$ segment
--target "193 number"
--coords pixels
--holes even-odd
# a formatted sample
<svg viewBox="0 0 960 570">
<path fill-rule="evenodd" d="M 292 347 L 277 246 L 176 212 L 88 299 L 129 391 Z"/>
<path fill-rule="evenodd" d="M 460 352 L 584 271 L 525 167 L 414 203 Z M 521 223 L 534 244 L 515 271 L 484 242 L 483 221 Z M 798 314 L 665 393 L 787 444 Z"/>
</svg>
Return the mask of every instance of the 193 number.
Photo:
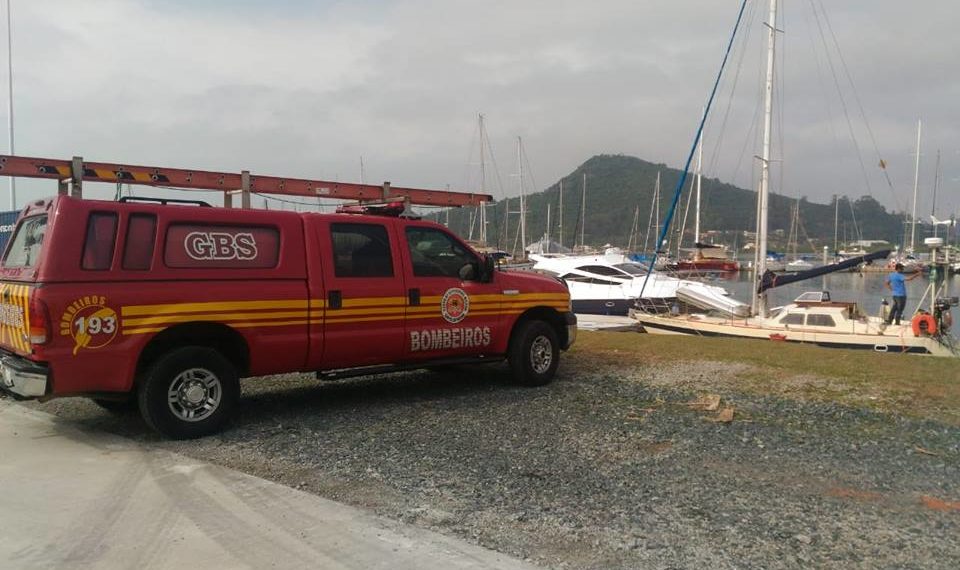
<svg viewBox="0 0 960 570">
<path fill-rule="evenodd" d="M 77 334 L 85 334 L 96 335 L 101 333 L 108 334 L 112 334 L 116 329 L 116 319 L 112 316 L 102 318 L 94 316 L 89 318 L 81 316 L 73 322 L 77 329 Z"/>
</svg>

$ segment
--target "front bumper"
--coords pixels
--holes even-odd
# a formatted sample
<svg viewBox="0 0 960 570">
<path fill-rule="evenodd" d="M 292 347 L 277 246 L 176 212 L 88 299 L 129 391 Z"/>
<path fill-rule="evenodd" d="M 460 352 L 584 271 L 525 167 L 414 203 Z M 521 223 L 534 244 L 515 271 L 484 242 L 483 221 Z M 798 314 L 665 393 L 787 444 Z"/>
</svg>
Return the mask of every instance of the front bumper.
<svg viewBox="0 0 960 570">
<path fill-rule="evenodd" d="M 564 314 L 567 332 L 567 334 L 565 346 L 561 347 L 565 350 L 569 349 L 575 342 L 577 335 L 577 316 L 572 312 L 568 312 Z"/>
<path fill-rule="evenodd" d="M 45 365 L 39 364 L 21 357 L 7 354 L 0 357 L 0 388 L 10 393 L 15 397 L 21 399 L 30 399 L 43 397 L 47 394 L 49 381 L 49 368 Z"/>
</svg>

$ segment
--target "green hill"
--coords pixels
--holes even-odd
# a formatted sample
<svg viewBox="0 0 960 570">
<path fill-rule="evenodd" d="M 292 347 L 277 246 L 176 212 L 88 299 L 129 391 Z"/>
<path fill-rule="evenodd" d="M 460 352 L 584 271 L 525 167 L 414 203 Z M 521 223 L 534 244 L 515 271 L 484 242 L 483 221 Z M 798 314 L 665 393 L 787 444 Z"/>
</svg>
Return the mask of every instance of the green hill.
<svg viewBox="0 0 960 570">
<path fill-rule="evenodd" d="M 636 210 L 639 205 L 640 247 L 646 231 L 657 173 L 661 172 L 661 221 L 665 215 L 682 171 L 625 155 L 597 155 L 563 178 L 564 203 L 562 244 L 569 247 L 579 235 L 579 221 L 584 172 L 587 186 L 586 205 L 585 244 L 597 246 L 608 244 L 626 246 Z M 712 239 L 730 245 L 747 241 L 743 232 L 754 232 L 756 192 L 704 177 L 701 224 L 702 230 L 720 232 Z M 902 214 L 889 212 L 872 197 L 866 196 L 851 201 L 839 191 L 839 240 L 884 239 L 894 244 L 900 242 L 904 218 Z M 835 209 L 833 203 L 825 204 L 814 203 L 801 198 L 800 217 L 802 226 L 800 250 L 810 252 L 811 247 L 833 246 Z M 547 220 L 547 204 L 551 210 L 551 239 L 558 240 L 559 181 L 546 189 L 527 196 L 527 242 L 531 243 L 543 236 Z M 769 212 L 769 231 L 772 249 L 784 249 L 795 198 L 771 193 Z M 505 237 L 504 227 L 505 199 L 488 207 L 488 242 L 511 252 L 517 240 L 518 215 L 510 215 L 509 236 Z M 477 211 L 470 207 L 449 212 L 450 227 L 461 236 L 468 237 L 471 222 Z M 682 220 L 688 193 L 686 187 L 678 207 L 676 229 Z M 691 205 L 684 242 L 692 242 L 693 216 Z M 519 199 L 514 197 L 508 201 L 511 212 L 519 211 Z M 442 212 L 429 217 L 444 222 L 447 215 Z M 473 237 L 480 235 L 475 221 Z M 813 246 L 807 243 L 806 236 L 814 242 Z"/>
</svg>

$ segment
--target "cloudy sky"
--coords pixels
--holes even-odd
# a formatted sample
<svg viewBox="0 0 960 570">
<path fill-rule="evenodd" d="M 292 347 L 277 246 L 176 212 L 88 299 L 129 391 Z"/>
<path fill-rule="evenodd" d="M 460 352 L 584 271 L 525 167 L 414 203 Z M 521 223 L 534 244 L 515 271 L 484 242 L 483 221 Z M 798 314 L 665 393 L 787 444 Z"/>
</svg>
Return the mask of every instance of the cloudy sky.
<svg viewBox="0 0 960 570">
<path fill-rule="evenodd" d="M 678 167 L 683 163 L 739 7 L 739 0 L 470 1 L 466 0 L 335 2 L 296 0 L 12 0 L 17 154 L 236 171 L 359 182 L 362 155 L 367 182 L 419 187 L 477 190 L 477 114 L 483 112 L 504 188 L 490 188 L 496 197 L 516 193 L 516 138 L 521 135 L 537 187 L 544 188 L 598 153 L 623 153 Z M 889 0 L 784 0 L 783 5 L 777 128 L 775 191 L 827 202 L 832 194 L 872 195 L 890 208 L 910 208 L 917 118 L 924 120 L 919 213 L 930 213 L 936 153 L 940 149 L 943 177 L 937 207 L 943 216 L 960 208 L 959 35 L 954 32 L 960 9 L 954 0 L 923 0 L 913 3 Z M 750 187 L 754 180 L 763 28 L 768 1 L 749 0 L 743 29 L 705 137 L 705 174 Z M 52 193 L 51 182 L 18 184 L 18 202 Z M 881 156 L 887 163 L 892 189 L 877 165 Z"/>
</svg>

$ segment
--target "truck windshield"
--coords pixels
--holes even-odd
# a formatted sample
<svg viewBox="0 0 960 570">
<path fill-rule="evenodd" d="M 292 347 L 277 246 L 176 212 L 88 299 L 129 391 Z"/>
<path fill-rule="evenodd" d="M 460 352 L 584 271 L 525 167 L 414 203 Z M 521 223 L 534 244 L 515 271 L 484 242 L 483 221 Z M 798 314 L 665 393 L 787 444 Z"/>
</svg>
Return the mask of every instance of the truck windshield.
<svg viewBox="0 0 960 570">
<path fill-rule="evenodd" d="M 30 268 L 34 267 L 41 253 L 47 218 L 46 214 L 26 218 L 20 222 L 3 259 L 3 267 L 18 268 Z"/>
</svg>

